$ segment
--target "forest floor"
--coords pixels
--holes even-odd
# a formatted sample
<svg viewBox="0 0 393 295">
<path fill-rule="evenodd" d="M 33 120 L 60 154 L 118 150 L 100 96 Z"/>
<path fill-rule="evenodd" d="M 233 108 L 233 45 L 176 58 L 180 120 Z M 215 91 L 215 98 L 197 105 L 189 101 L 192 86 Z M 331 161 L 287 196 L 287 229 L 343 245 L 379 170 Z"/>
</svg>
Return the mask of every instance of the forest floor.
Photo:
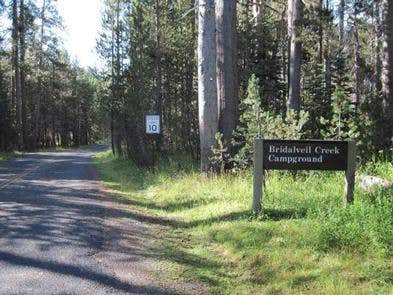
<svg viewBox="0 0 393 295">
<path fill-rule="evenodd" d="M 364 192 L 356 187 L 355 204 L 346 209 L 342 206 L 342 199 L 344 182 L 342 172 L 312 172 L 293 174 L 282 172 L 268 173 L 263 215 L 256 217 L 250 212 L 252 179 L 250 171 L 220 176 L 205 177 L 199 174 L 196 165 L 186 157 L 179 157 L 162 160 L 155 172 L 137 168 L 127 160 L 114 158 L 110 152 L 102 152 L 94 158 L 100 174 L 111 194 L 115 195 L 145 222 L 160 226 L 159 243 L 155 245 L 156 252 L 160 252 L 163 260 L 160 268 L 167 270 L 158 274 L 163 280 L 184 282 L 197 280 L 209 287 L 208 294 L 393 294 L 393 189 Z M 393 164 L 388 161 L 375 161 L 360 168 L 361 173 L 380 176 L 388 180 L 393 181 Z"/>
</svg>

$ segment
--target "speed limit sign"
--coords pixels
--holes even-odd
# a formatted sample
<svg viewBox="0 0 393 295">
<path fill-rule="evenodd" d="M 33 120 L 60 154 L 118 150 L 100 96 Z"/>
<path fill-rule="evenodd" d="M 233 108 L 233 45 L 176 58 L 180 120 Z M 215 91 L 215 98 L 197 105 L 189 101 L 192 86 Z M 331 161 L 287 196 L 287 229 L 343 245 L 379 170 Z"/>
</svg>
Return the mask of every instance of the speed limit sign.
<svg viewBox="0 0 393 295">
<path fill-rule="evenodd" d="M 146 118 L 146 133 L 149 134 L 160 134 L 160 116 L 158 115 L 147 115 Z"/>
</svg>

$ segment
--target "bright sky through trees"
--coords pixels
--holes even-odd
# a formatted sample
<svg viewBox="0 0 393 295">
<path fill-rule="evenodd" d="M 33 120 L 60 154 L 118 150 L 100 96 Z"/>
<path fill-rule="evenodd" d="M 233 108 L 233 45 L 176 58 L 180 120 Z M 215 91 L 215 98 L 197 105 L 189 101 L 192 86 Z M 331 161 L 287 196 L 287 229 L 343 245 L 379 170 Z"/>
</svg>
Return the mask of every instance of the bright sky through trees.
<svg viewBox="0 0 393 295">
<path fill-rule="evenodd" d="M 102 0 L 58 0 L 58 10 L 64 21 L 65 31 L 63 36 L 64 40 L 64 44 L 72 59 L 77 59 L 80 65 L 84 67 L 99 65 L 99 59 L 95 50 L 96 40 L 101 27 L 101 16 Z"/>
</svg>

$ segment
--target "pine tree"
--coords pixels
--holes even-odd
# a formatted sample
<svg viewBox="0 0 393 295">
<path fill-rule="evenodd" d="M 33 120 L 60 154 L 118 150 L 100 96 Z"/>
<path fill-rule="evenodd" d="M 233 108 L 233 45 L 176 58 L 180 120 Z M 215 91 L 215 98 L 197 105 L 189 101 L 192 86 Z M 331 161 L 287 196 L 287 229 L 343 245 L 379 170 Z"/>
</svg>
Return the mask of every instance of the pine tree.
<svg viewBox="0 0 393 295">
<path fill-rule="evenodd" d="M 301 56 L 302 48 L 300 38 L 300 27 L 302 18 L 303 10 L 303 5 L 302 0 L 288 0 L 288 25 L 289 47 L 289 76 L 288 80 L 289 86 L 289 91 L 288 95 L 287 106 L 288 110 L 292 110 L 299 111 L 301 103 L 300 100 L 301 84 L 300 86 L 301 74 Z"/>
<path fill-rule="evenodd" d="M 217 92 L 219 115 L 219 129 L 223 136 L 224 143 L 230 143 L 232 135 L 237 123 L 238 93 L 237 64 L 237 34 L 236 21 L 237 17 L 236 0 L 220 0 L 216 2 L 216 20 L 217 72 Z"/>
<path fill-rule="evenodd" d="M 218 131 L 218 118 L 217 95 L 216 72 L 216 56 L 215 13 L 215 6 L 213 0 L 199 0 L 199 16 L 198 21 L 199 25 L 198 29 L 199 33 L 198 38 L 198 85 L 199 107 L 199 124 L 201 160 L 201 171 L 206 172 L 210 172 L 213 168 L 211 164 L 210 159 L 216 141 L 215 136 Z"/>
</svg>

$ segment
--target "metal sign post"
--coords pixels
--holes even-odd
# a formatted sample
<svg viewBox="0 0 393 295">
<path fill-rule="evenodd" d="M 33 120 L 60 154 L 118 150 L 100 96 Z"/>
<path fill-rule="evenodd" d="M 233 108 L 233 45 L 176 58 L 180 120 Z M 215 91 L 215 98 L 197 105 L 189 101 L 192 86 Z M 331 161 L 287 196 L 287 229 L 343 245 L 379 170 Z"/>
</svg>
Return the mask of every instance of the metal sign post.
<svg viewBox="0 0 393 295">
<path fill-rule="evenodd" d="M 161 119 L 159 115 L 146 115 L 145 124 L 146 122 L 146 134 L 150 136 L 152 138 L 153 142 L 152 155 L 153 169 L 154 169 L 156 162 L 156 157 L 157 141 L 157 137 L 160 136 L 161 132 Z"/>
</svg>

